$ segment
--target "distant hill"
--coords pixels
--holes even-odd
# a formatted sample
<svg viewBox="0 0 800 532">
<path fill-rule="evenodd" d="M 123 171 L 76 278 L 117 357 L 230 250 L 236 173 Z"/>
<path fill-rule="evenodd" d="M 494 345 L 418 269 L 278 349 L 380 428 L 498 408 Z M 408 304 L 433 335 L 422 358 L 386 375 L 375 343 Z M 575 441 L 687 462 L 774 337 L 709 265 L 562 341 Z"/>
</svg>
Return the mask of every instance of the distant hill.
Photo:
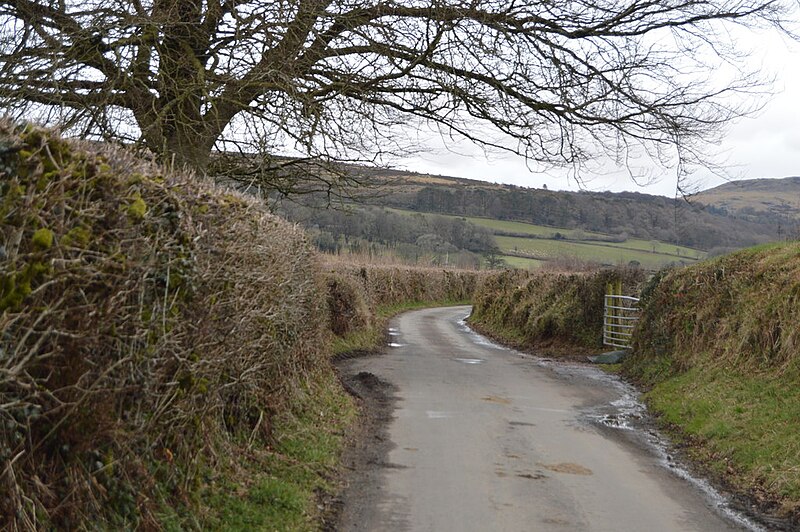
<svg viewBox="0 0 800 532">
<path fill-rule="evenodd" d="M 358 192 L 361 201 L 367 204 L 423 212 L 524 222 L 558 228 L 575 229 L 663 242 L 705 250 L 716 248 L 738 248 L 778 239 L 787 224 L 778 217 L 759 215 L 743 206 L 741 210 L 718 206 L 711 197 L 695 196 L 695 202 L 632 192 L 617 193 L 605 192 L 577 192 L 557 191 L 491 183 L 468 179 L 373 168 L 353 167 L 352 171 L 360 175 L 361 180 L 374 185 Z M 787 192 L 775 193 L 781 200 L 770 199 L 770 192 L 764 191 L 761 201 L 774 203 L 773 210 L 782 208 L 780 202 L 788 196 Z"/>
<path fill-rule="evenodd" d="M 691 200 L 713 208 L 721 214 L 763 223 L 780 224 L 786 225 L 787 221 L 795 222 L 800 220 L 800 176 L 778 179 L 755 179 L 734 181 L 699 193 L 693 196 Z"/>
</svg>

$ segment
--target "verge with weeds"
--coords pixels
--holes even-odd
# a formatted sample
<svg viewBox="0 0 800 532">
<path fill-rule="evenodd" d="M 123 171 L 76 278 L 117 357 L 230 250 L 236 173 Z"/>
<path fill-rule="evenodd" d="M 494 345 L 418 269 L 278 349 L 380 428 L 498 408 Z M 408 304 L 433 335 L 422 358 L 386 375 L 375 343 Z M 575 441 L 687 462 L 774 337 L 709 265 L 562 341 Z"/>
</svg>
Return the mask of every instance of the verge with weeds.
<svg viewBox="0 0 800 532">
<path fill-rule="evenodd" d="M 650 390 L 644 395 L 649 405 L 672 430 L 673 435 L 688 445 L 689 452 L 732 488 L 750 495 L 764 507 L 796 520 L 800 514 L 800 380 L 800 242 L 759 246 L 686 268 L 659 273 L 646 286 L 642 295 L 643 314 L 634 339 L 634 355 L 624 363 L 622 372 Z"/>
</svg>

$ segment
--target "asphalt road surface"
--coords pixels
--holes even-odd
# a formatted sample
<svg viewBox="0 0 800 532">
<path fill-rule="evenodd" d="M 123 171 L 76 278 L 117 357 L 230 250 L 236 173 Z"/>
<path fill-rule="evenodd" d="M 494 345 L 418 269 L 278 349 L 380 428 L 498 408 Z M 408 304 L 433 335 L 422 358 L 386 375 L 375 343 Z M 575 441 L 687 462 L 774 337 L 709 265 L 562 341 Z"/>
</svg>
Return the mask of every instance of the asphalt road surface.
<svg viewBox="0 0 800 532">
<path fill-rule="evenodd" d="M 546 363 L 494 345 L 468 330 L 463 321 L 470 307 L 451 307 L 408 312 L 392 322 L 393 345 L 382 355 L 348 361 L 346 371 L 393 384 L 396 401 L 387 423 L 384 455 L 371 461 L 372 473 L 358 476 L 346 494 L 337 530 L 487 531 L 710 531 L 743 529 L 742 522 L 719 510 L 719 502 L 665 466 L 665 459 L 646 444 L 640 430 L 628 426 L 624 416 L 636 411 L 622 385 L 595 369 Z"/>
</svg>

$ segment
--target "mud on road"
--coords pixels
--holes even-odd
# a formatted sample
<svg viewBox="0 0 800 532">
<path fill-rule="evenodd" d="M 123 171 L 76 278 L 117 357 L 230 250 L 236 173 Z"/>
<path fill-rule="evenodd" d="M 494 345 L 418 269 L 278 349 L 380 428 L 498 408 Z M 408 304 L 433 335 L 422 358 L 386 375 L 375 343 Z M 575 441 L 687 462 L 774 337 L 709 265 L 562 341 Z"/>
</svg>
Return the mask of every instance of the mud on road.
<svg viewBox="0 0 800 532">
<path fill-rule="evenodd" d="M 342 463 L 345 470 L 345 490 L 326 502 L 326 507 L 323 530 L 329 532 L 340 530 L 342 522 L 362 522 L 359 512 L 378 504 L 379 494 L 375 487 L 380 484 L 380 477 L 390 451 L 394 445 L 390 439 L 388 428 L 392 420 L 395 408 L 397 387 L 388 382 L 381 380 L 372 373 L 353 370 L 354 357 L 335 362 L 340 378 L 346 390 L 359 401 L 361 412 L 360 420 L 355 429 L 355 433 L 350 435 L 348 448 L 344 452 Z M 380 356 L 380 353 L 361 352 L 359 357 Z"/>
</svg>

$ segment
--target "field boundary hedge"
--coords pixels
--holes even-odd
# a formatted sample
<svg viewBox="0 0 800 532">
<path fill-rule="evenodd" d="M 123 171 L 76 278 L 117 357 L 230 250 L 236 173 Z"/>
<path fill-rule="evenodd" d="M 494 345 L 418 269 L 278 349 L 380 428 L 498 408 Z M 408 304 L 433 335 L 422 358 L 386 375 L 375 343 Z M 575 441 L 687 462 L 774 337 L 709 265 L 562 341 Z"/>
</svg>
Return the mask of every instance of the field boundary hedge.
<svg viewBox="0 0 800 532">
<path fill-rule="evenodd" d="M 520 349 L 543 355 L 564 355 L 572 357 L 602 351 L 603 302 L 607 283 L 621 281 L 625 293 L 635 293 L 644 278 L 642 270 L 621 268 L 582 273 L 532 272 L 509 270 L 487 276 L 477 287 L 470 323 L 482 332 Z"/>
</svg>

